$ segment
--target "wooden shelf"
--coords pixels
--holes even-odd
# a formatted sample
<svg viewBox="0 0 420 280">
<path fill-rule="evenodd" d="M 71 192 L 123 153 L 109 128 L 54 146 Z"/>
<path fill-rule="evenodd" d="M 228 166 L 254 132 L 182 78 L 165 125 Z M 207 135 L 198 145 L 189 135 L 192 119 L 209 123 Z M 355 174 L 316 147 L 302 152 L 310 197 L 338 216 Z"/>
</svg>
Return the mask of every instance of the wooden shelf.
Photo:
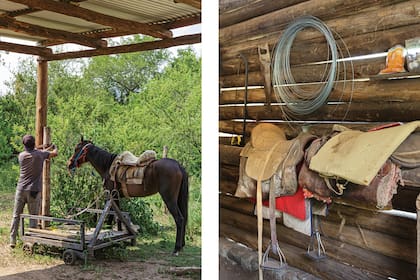
<svg viewBox="0 0 420 280">
<path fill-rule="evenodd" d="M 403 72 L 401 73 L 382 74 L 380 74 L 368 77 L 371 81 L 386 80 L 400 79 L 415 78 L 420 78 L 420 73 L 408 72 Z"/>
</svg>

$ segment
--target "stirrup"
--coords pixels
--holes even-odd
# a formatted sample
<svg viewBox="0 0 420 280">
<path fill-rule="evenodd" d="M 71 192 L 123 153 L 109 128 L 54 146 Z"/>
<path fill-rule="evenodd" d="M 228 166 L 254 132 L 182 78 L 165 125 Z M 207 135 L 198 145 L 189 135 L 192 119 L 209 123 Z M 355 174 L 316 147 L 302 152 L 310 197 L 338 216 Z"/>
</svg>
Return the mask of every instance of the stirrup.
<svg viewBox="0 0 420 280">
<path fill-rule="evenodd" d="M 271 246 L 272 248 L 272 242 L 271 240 L 263 256 L 262 261 L 261 268 L 265 270 L 280 270 L 286 267 L 287 265 L 285 256 L 281 250 L 277 242 L 276 246 L 273 249 L 273 252 L 279 256 L 279 260 L 274 259 L 269 257 L 270 249 Z M 274 252 L 274 251 L 278 251 L 276 252 Z"/>
<path fill-rule="evenodd" d="M 309 243 L 307 251 L 307 255 L 311 258 L 318 261 L 324 258 L 326 258 L 326 253 L 325 248 L 322 241 L 321 236 L 319 229 L 319 216 L 315 215 L 314 220 L 314 226 L 311 233 L 310 243 Z"/>
</svg>

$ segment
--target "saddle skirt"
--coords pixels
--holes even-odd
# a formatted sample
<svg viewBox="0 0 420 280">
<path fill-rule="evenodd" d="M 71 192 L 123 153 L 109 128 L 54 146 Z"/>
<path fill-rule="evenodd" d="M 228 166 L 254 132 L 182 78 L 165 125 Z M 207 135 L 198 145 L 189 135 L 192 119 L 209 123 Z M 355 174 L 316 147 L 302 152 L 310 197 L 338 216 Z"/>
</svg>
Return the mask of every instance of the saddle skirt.
<svg viewBox="0 0 420 280">
<path fill-rule="evenodd" d="M 144 174 L 145 170 L 150 163 L 156 160 L 156 152 L 152 150 L 147 150 L 137 157 L 130 152 L 126 151 L 117 156 L 114 160 L 109 170 L 110 180 L 121 183 L 123 193 L 128 198 L 127 189 L 127 185 L 143 185 Z"/>
</svg>

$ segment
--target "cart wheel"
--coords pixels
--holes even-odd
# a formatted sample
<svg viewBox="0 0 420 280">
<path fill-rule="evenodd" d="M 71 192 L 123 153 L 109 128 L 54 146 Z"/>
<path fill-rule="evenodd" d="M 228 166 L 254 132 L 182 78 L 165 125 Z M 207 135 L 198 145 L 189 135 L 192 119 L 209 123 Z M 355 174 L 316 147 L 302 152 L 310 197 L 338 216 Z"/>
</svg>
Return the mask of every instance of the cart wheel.
<svg viewBox="0 0 420 280">
<path fill-rule="evenodd" d="M 130 242 L 131 247 L 132 246 L 136 246 L 137 242 L 136 243 L 136 238 L 132 238 Z"/>
<path fill-rule="evenodd" d="M 73 265 L 75 263 L 76 259 L 76 255 L 74 251 L 70 249 L 68 249 L 64 251 L 63 256 L 64 263 L 68 265 Z"/>
<path fill-rule="evenodd" d="M 27 255 L 32 255 L 34 251 L 34 244 L 30 243 L 25 243 L 22 248 L 24 253 Z"/>
</svg>

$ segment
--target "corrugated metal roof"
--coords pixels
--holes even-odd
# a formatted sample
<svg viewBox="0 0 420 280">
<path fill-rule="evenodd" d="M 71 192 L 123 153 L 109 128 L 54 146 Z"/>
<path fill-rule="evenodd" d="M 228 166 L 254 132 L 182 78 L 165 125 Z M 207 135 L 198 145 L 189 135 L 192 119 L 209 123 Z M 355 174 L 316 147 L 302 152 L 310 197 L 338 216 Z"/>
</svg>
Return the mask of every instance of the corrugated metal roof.
<svg viewBox="0 0 420 280">
<path fill-rule="evenodd" d="M 145 23 L 160 23 L 173 21 L 177 19 L 188 17 L 201 12 L 197 9 L 185 4 L 180 3 L 176 3 L 172 0 L 122 0 L 118 1 L 110 0 L 88 0 L 90 1 L 80 2 L 81 7 L 96 11 L 113 16 Z"/>
<path fill-rule="evenodd" d="M 72 2 L 72 4 L 100 13 L 118 18 L 149 24 L 159 24 L 170 23 L 178 20 L 196 16 L 200 14 L 200 10 L 188 5 L 180 3 L 176 3 L 172 0 L 121 0 L 117 1 L 111 0 L 86 0 L 88 1 Z M 48 11 L 36 11 L 26 14 L 19 15 L 14 18 L 18 21 L 46 28 L 76 33 L 88 32 L 98 30 L 109 29 L 109 27 L 99 24 L 70 16 Z M 10 29 L 5 29 L 0 26 L 0 36 L 12 37 L 34 41 L 41 41 L 49 38 L 30 35 Z M 0 19 L 2 14 L 5 15 L 27 9 L 27 6 L 4 0 L 0 0 Z"/>
</svg>

